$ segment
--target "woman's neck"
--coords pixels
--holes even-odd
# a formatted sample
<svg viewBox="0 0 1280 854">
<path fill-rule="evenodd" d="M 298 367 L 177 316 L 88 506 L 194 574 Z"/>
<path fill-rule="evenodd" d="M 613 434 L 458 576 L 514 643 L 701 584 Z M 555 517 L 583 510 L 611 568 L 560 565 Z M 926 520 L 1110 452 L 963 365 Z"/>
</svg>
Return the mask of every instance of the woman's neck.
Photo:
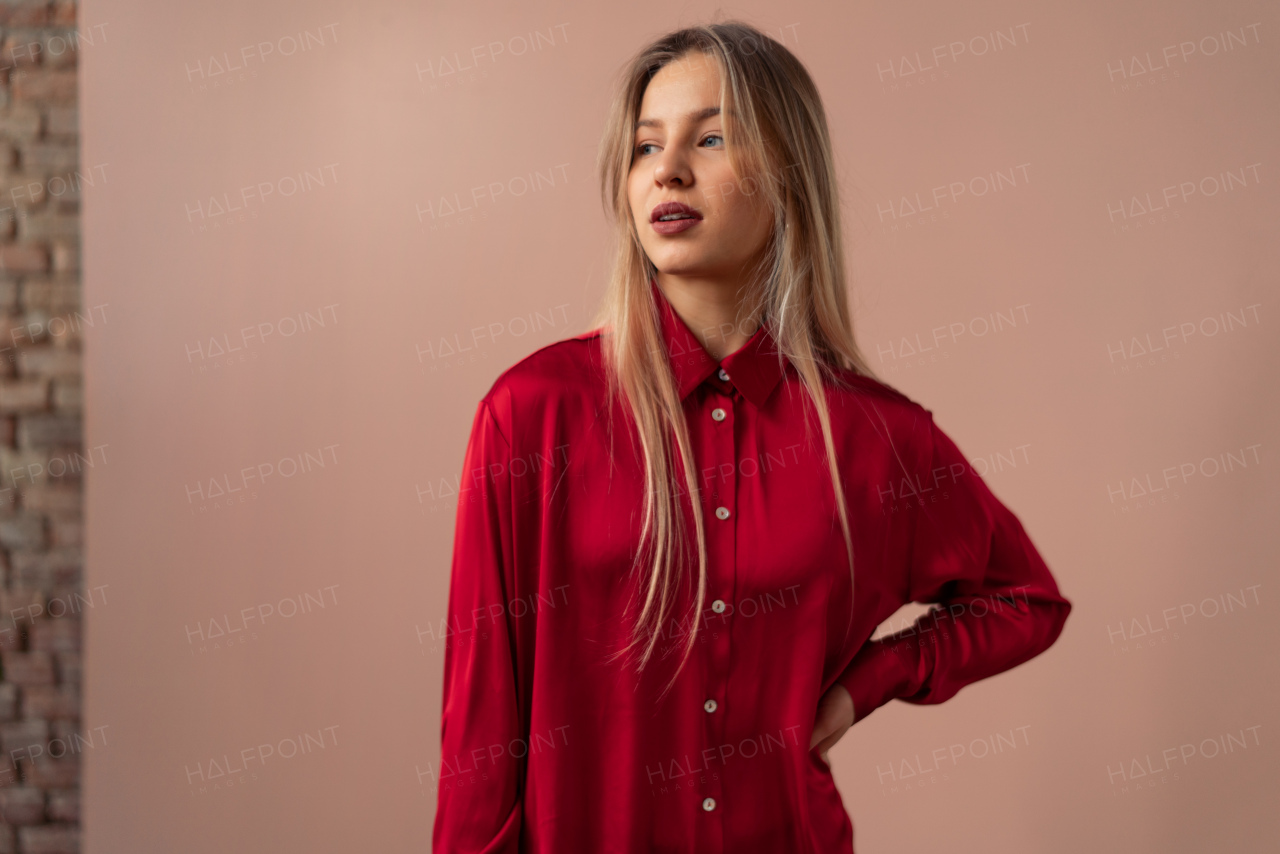
<svg viewBox="0 0 1280 854">
<path fill-rule="evenodd" d="M 707 352 L 717 362 L 741 348 L 760 326 L 756 318 L 745 318 L 739 323 L 739 306 L 746 289 L 740 281 L 698 277 L 675 276 L 658 273 L 656 279 L 658 286 L 679 317 L 684 321 Z"/>
</svg>

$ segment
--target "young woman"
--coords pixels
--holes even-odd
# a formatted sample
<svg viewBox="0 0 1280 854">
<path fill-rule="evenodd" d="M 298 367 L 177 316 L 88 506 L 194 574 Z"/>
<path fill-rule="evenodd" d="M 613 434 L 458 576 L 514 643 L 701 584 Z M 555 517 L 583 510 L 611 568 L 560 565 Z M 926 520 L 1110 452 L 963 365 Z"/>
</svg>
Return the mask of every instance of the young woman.
<svg viewBox="0 0 1280 854">
<path fill-rule="evenodd" d="M 872 377 L 854 342 L 846 296 L 838 192 L 824 112 L 814 83 L 792 53 L 750 26 L 731 22 L 676 31 L 642 50 L 620 80 L 601 150 L 602 189 L 619 238 L 608 294 L 593 331 L 543 347 L 502 374 L 477 407 L 466 457 L 451 569 L 435 852 L 852 852 L 853 829 L 827 764 L 827 752 L 849 727 L 892 699 L 939 704 L 968 684 L 1031 659 L 1055 641 L 1071 608 L 1016 516 L 996 499 L 927 409 Z M 909 601 L 938 605 L 909 630 L 871 641 L 876 626 Z"/>
</svg>

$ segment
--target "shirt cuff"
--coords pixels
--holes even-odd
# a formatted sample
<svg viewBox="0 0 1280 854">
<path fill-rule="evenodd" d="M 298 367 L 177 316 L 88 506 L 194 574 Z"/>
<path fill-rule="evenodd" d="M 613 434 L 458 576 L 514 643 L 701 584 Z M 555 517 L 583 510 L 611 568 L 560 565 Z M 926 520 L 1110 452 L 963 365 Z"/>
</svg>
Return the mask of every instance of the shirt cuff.
<svg viewBox="0 0 1280 854">
<path fill-rule="evenodd" d="M 837 681 L 847 689 L 853 700 L 856 723 L 866 718 L 871 712 L 893 699 L 913 693 L 912 682 L 918 671 L 919 646 L 909 640 L 898 639 L 890 643 L 880 640 L 868 641 L 854 657 L 849 666 Z"/>
</svg>

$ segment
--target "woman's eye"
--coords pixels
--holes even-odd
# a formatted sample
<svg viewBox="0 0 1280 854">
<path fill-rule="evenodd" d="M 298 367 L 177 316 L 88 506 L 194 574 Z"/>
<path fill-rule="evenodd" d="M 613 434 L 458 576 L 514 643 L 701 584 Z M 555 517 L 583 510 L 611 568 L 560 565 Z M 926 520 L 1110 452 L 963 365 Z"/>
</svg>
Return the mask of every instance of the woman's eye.
<svg viewBox="0 0 1280 854">
<path fill-rule="evenodd" d="M 653 146 L 655 144 L 649 143 L 642 143 L 636 147 L 636 154 L 640 155 L 644 155 L 648 153 L 645 149 Z"/>
<path fill-rule="evenodd" d="M 724 143 L 723 137 L 719 135 L 710 135 L 704 139 L 704 143 L 711 142 L 709 141 L 715 140 L 719 142 L 719 147 L 723 147 Z"/>
</svg>

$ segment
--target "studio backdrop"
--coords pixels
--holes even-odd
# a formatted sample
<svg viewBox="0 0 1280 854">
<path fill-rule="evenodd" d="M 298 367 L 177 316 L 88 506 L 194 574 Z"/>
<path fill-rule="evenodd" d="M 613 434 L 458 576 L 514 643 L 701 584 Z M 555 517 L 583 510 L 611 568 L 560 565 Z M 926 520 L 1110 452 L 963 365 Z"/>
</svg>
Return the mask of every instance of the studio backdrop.
<svg viewBox="0 0 1280 854">
<path fill-rule="evenodd" d="M 768 32 L 806 63 L 827 106 L 841 185 L 857 337 L 879 376 L 928 408 L 1030 533 L 1074 608 L 1061 639 L 1044 655 L 930 708 L 892 702 L 850 730 L 830 756 L 860 852 L 1264 852 L 1280 833 L 1276 809 L 1277 669 L 1277 251 L 1280 22 L 1267 2 L 738 3 L 250 2 L 195 4 L 93 0 L 80 6 L 79 29 L 99 36 L 78 50 L 82 142 L 83 312 L 100 305 L 103 321 L 84 331 L 85 447 L 103 453 L 87 475 L 82 740 L 84 852 L 427 851 L 440 782 L 440 705 L 449 571 L 463 454 L 476 405 L 501 372 L 543 345 L 583 332 L 604 291 L 607 232 L 594 165 L 613 75 L 642 43 L 681 25 L 738 17 Z M 881 630 L 901 629 L 920 609 L 895 615 Z"/>
</svg>

